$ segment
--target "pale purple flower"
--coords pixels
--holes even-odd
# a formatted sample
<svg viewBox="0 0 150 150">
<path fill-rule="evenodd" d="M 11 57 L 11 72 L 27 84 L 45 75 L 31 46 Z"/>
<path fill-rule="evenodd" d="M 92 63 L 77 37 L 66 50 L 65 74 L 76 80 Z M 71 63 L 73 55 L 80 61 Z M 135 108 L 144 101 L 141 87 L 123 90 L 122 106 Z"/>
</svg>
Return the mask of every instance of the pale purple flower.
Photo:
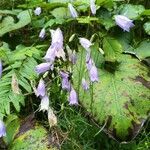
<svg viewBox="0 0 150 150">
<path fill-rule="evenodd" d="M 73 88 L 72 86 L 70 93 L 69 94 L 69 105 L 78 105 L 78 97 L 76 92 Z"/>
<path fill-rule="evenodd" d="M 84 90 L 88 90 L 89 89 L 89 85 L 87 81 L 86 82 L 85 78 L 82 78 L 82 86 Z"/>
<path fill-rule="evenodd" d="M 51 34 L 51 36 L 52 40 L 51 45 L 56 44 L 58 45 L 56 46 L 60 49 L 63 49 L 63 35 L 61 30 L 60 29 L 60 28 L 55 29 L 57 30 L 50 30 Z"/>
<path fill-rule="evenodd" d="M 98 71 L 95 65 L 93 65 L 89 71 L 89 74 L 91 82 L 97 82 L 98 80 Z"/>
<path fill-rule="evenodd" d="M 40 107 L 40 112 L 41 110 L 44 111 L 46 110 L 47 112 L 49 108 L 49 99 L 47 95 L 46 94 L 43 98 L 42 96 Z"/>
<path fill-rule="evenodd" d="M 79 38 L 80 43 L 84 49 L 85 48 L 87 51 L 89 49 L 92 44 L 88 39 L 84 38 Z"/>
<path fill-rule="evenodd" d="M 76 51 L 74 50 L 72 51 L 68 45 L 66 47 L 68 55 L 69 61 L 73 63 L 71 64 L 76 64 L 77 58 Z"/>
<path fill-rule="evenodd" d="M 41 14 L 41 7 L 37 7 L 34 11 L 34 14 L 38 16 Z"/>
<path fill-rule="evenodd" d="M 117 25 L 123 29 L 125 31 L 129 32 L 130 31 L 130 27 L 131 28 L 134 26 L 133 21 L 134 20 L 131 20 L 125 16 L 121 15 L 115 15 L 115 20 Z"/>
<path fill-rule="evenodd" d="M 62 89 L 69 91 L 70 91 L 71 86 L 70 82 L 68 78 L 69 78 L 69 73 L 68 72 L 60 71 L 60 75 L 62 79 L 62 84 L 61 82 L 62 86 Z"/>
<path fill-rule="evenodd" d="M 56 53 L 55 55 L 56 51 L 56 47 L 53 45 L 54 46 L 50 46 L 47 51 L 45 56 L 44 57 L 44 58 L 46 61 L 51 63 L 51 64 L 55 61 Z"/>
<path fill-rule="evenodd" d="M 2 75 L 2 61 L 0 59 L 0 79 Z"/>
<path fill-rule="evenodd" d="M 66 60 L 65 57 L 65 53 L 63 49 L 63 35 L 61 30 L 60 29 L 60 28 L 55 29 L 57 30 L 50 30 L 51 34 L 51 36 L 52 40 L 51 45 L 48 50 L 44 58 L 46 61 L 53 63 L 55 61 L 55 57 L 56 57 L 60 58 L 61 56 L 64 61 Z"/>
<path fill-rule="evenodd" d="M 0 138 L 4 136 L 6 136 L 6 128 L 3 122 L 3 121 L 0 120 Z"/>
<path fill-rule="evenodd" d="M 68 3 L 68 7 L 71 15 L 73 18 L 77 18 L 78 17 L 78 13 L 77 12 L 71 3 Z"/>
<path fill-rule="evenodd" d="M 39 96 L 43 96 L 41 97 L 45 96 L 46 92 L 44 80 L 42 79 L 40 79 L 37 89 L 36 93 L 38 98 L 38 96 Z"/>
<path fill-rule="evenodd" d="M 46 31 L 45 33 L 45 28 L 44 28 L 40 31 L 39 38 L 44 39 L 45 35 Z"/>
<path fill-rule="evenodd" d="M 96 9 L 95 0 L 90 0 L 90 8 L 93 15 L 97 14 L 96 13 Z"/>
<path fill-rule="evenodd" d="M 93 65 L 95 65 L 94 61 L 91 59 L 91 56 L 88 60 L 87 58 L 86 65 L 88 70 L 90 70 L 91 69 Z"/>
<path fill-rule="evenodd" d="M 69 77 L 69 73 L 64 71 L 60 71 L 60 74 L 61 78 L 68 78 Z"/>
<path fill-rule="evenodd" d="M 37 65 L 35 69 L 35 71 L 39 74 L 44 73 L 49 70 L 51 69 L 51 64 L 49 63 L 42 63 L 38 65 Z"/>
</svg>

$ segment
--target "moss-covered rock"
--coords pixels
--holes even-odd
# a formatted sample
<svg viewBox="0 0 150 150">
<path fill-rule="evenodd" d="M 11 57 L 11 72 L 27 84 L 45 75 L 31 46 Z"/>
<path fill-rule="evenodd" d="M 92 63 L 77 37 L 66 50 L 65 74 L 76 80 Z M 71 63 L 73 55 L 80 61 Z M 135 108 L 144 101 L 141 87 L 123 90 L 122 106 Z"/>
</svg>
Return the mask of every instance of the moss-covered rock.
<svg viewBox="0 0 150 150">
<path fill-rule="evenodd" d="M 12 150 L 56 150 L 56 148 L 52 148 L 54 147 L 50 146 L 50 142 L 47 140 L 50 138 L 48 138 L 46 129 L 40 126 L 35 126 L 34 129 L 29 130 L 26 132 L 18 136 L 11 145 L 9 149 Z"/>
</svg>

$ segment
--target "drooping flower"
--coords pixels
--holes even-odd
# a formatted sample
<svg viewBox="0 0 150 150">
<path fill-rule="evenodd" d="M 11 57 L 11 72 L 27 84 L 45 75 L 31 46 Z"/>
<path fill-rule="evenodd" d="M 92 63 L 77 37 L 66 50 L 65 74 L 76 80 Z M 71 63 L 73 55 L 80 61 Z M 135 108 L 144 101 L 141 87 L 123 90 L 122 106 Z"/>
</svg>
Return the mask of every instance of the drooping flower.
<svg viewBox="0 0 150 150">
<path fill-rule="evenodd" d="M 44 111 L 48 111 L 49 107 L 49 99 L 47 95 L 46 94 L 43 98 L 42 96 L 40 107 L 40 112 L 41 110 Z"/>
<path fill-rule="evenodd" d="M 120 27 L 125 31 L 129 32 L 130 31 L 130 27 L 131 28 L 134 26 L 133 21 L 134 20 L 131 20 L 125 16 L 121 15 L 115 15 L 115 20 L 116 24 Z"/>
<path fill-rule="evenodd" d="M 60 49 L 63 49 L 63 35 L 61 30 L 60 29 L 60 28 L 55 29 L 57 30 L 50 30 L 51 34 L 51 36 L 52 40 L 51 45 L 55 44 L 59 44 L 56 46 Z"/>
<path fill-rule="evenodd" d="M 72 86 L 70 93 L 69 94 L 69 105 L 78 105 L 78 97 L 76 92 Z"/>
<path fill-rule="evenodd" d="M 0 79 L 2 75 L 2 61 L 0 59 Z"/>
<path fill-rule="evenodd" d="M 49 70 L 51 69 L 51 64 L 49 63 L 42 63 L 38 65 L 37 65 L 35 69 L 35 71 L 39 74 L 44 73 Z"/>
<path fill-rule="evenodd" d="M 45 33 L 45 28 L 44 28 L 40 31 L 39 38 L 44 39 L 45 35 L 46 31 Z"/>
<path fill-rule="evenodd" d="M 78 13 L 77 12 L 71 3 L 68 3 L 68 7 L 71 15 L 73 18 L 77 18 L 78 17 Z"/>
<path fill-rule="evenodd" d="M 53 63 L 55 59 L 55 57 L 56 57 L 60 58 L 61 56 L 64 61 L 66 60 L 65 57 L 65 53 L 63 49 L 63 35 L 61 30 L 60 29 L 60 28 L 55 29 L 57 30 L 50 30 L 51 34 L 51 36 L 52 40 L 51 45 L 48 50 L 44 58 L 46 61 L 51 62 Z"/>
<path fill-rule="evenodd" d="M 54 46 L 50 46 L 47 51 L 45 56 L 44 57 L 44 58 L 46 61 L 51 63 L 51 64 L 55 61 L 56 53 L 56 49 L 54 48 L 57 48 L 53 45 Z"/>
<path fill-rule="evenodd" d="M 88 70 L 90 70 L 91 69 L 94 64 L 95 66 L 95 64 L 91 57 L 90 57 L 88 61 L 86 61 L 86 65 Z"/>
<path fill-rule="evenodd" d="M 37 7 L 34 11 L 34 14 L 38 16 L 41 14 L 41 7 Z"/>
<path fill-rule="evenodd" d="M 84 49 L 85 48 L 87 51 L 89 49 L 92 44 L 88 39 L 84 38 L 79 38 L 80 43 Z"/>
<path fill-rule="evenodd" d="M 3 122 L 3 121 L 0 120 L 0 138 L 4 136 L 6 136 L 6 128 Z"/>
<path fill-rule="evenodd" d="M 36 94 L 37 97 L 40 96 L 44 97 L 46 93 L 45 84 L 43 79 L 40 79 L 36 92 L 37 96 Z"/>
<path fill-rule="evenodd" d="M 86 78 L 82 78 L 82 86 L 84 90 L 88 90 L 89 89 L 89 85 L 85 79 Z"/>
<path fill-rule="evenodd" d="M 93 15 L 97 14 L 96 13 L 96 9 L 95 0 L 90 0 L 90 8 Z"/>
<path fill-rule="evenodd" d="M 62 79 L 61 83 L 62 85 L 62 89 L 69 91 L 70 91 L 71 86 L 70 82 L 68 78 L 69 78 L 69 73 L 62 71 L 60 71 L 60 75 Z"/>
<path fill-rule="evenodd" d="M 95 65 L 93 65 L 89 71 L 89 74 L 91 82 L 97 82 L 98 80 L 98 71 Z"/>
</svg>

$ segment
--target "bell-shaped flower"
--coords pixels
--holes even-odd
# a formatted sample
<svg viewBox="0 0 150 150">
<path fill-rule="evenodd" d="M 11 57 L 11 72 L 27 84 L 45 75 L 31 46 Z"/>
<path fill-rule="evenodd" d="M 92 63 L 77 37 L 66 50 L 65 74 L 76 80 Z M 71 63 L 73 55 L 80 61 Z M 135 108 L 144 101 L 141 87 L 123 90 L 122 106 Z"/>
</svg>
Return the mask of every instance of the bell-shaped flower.
<svg viewBox="0 0 150 150">
<path fill-rule="evenodd" d="M 62 89 L 69 91 L 70 91 L 71 87 L 71 86 L 70 82 L 68 78 L 69 78 L 69 73 L 68 72 L 60 71 L 60 75 L 62 79 L 61 83 L 62 85 Z"/>
<path fill-rule="evenodd" d="M 35 69 L 35 71 L 39 74 L 44 73 L 49 70 L 51 69 L 51 63 L 42 63 L 38 65 L 37 65 Z"/>
<path fill-rule="evenodd" d="M 43 79 L 40 79 L 36 92 L 37 96 L 36 94 L 37 98 L 39 96 L 44 97 L 46 95 L 46 91 L 45 84 Z"/>
<path fill-rule="evenodd" d="M 46 31 L 45 32 L 45 28 L 44 28 L 40 31 L 39 38 L 44 39 Z"/>
<path fill-rule="evenodd" d="M 79 41 L 83 48 L 87 50 L 89 49 L 92 44 L 88 39 L 84 38 L 79 38 Z"/>
<path fill-rule="evenodd" d="M 48 50 L 44 58 L 45 60 L 52 63 L 54 62 L 56 57 L 60 58 L 61 56 L 64 61 L 66 60 L 65 55 L 65 53 L 63 49 L 63 35 L 61 30 L 60 29 L 60 28 L 55 29 L 57 30 L 50 30 L 51 34 L 51 36 L 52 40 L 51 45 Z"/>
<path fill-rule="evenodd" d="M 2 61 L 0 59 L 0 79 L 2 75 Z"/>
<path fill-rule="evenodd" d="M 0 120 L 0 138 L 4 136 L 6 136 L 6 128 L 3 122 L 3 121 Z"/>
<path fill-rule="evenodd" d="M 76 51 L 74 50 L 72 51 L 68 45 L 66 47 L 68 55 L 69 61 L 73 63 L 71 64 L 76 64 L 77 58 Z"/>
<path fill-rule="evenodd" d="M 95 0 L 90 0 L 90 8 L 93 15 L 97 14 L 96 13 L 96 9 Z"/>
<path fill-rule="evenodd" d="M 82 78 L 82 86 L 84 90 L 88 90 L 89 89 L 89 85 L 87 81 L 86 82 L 85 78 Z"/>
<path fill-rule="evenodd" d="M 51 63 L 51 64 L 55 61 L 56 53 L 56 48 L 53 44 L 53 46 L 50 46 L 47 51 L 45 56 L 44 57 L 44 58 L 46 61 Z"/>
<path fill-rule="evenodd" d="M 63 35 L 61 30 L 60 29 L 60 28 L 55 29 L 57 30 L 50 30 L 51 34 L 52 41 L 51 44 L 52 46 L 53 44 L 57 45 L 58 50 L 59 49 L 63 49 Z"/>
<path fill-rule="evenodd" d="M 97 82 L 98 80 L 98 71 L 95 65 L 93 65 L 89 71 L 89 74 L 91 82 Z"/>
<path fill-rule="evenodd" d="M 72 17 L 75 18 L 79 17 L 78 16 L 78 13 L 77 12 L 71 3 L 68 3 L 68 8 Z"/>
<path fill-rule="evenodd" d="M 37 7 L 34 11 L 34 14 L 38 16 L 41 14 L 41 7 Z"/>
<path fill-rule="evenodd" d="M 91 57 L 90 56 L 89 60 L 86 61 L 86 65 L 88 70 L 90 70 L 91 69 L 94 64 L 95 66 L 95 64 Z"/>
<path fill-rule="evenodd" d="M 125 31 L 129 32 L 130 31 L 130 27 L 131 28 L 134 26 L 133 21 L 134 20 L 131 20 L 125 16 L 121 15 L 115 15 L 115 20 L 116 24 L 120 27 Z"/>
<path fill-rule="evenodd" d="M 41 110 L 44 111 L 48 111 L 49 107 L 49 99 L 47 95 L 46 94 L 43 98 L 42 96 L 40 107 L 40 112 Z"/>
<path fill-rule="evenodd" d="M 69 105 L 78 105 L 78 97 L 76 92 L 72 86 L 70 93 L 69 94 Z"/>
</svg>

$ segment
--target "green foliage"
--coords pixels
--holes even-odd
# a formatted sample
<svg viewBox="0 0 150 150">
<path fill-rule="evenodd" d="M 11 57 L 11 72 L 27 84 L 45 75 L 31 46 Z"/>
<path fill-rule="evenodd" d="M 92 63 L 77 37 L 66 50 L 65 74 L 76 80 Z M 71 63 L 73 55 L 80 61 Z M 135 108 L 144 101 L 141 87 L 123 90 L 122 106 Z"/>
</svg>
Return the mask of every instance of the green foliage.
<svg viewBox="0 0 150 150">
<path fill-rule="evenodd" d="M 13 150 L 23 150 L 21 149 L 27 150 L 31 149 L 44 150 L 57 150 L 54 148 L 50 147 L 50 148 L 48 147 L 49 143 L 47 136 L 47 132 L 44 128 L 40 126 L 36 126 L 34 129 L 30 129 L 30 130 L 24 133 L 15 139 L 13 143 L 11 144 L 10 149 Z"/>
<path fill-rule="evenodd" d="M 12 102 L 17 111 L 20 111 L 20 102 L 23 106 L 24 104 L 24 94 L 28 94 L 32 93 L 31 82 L 32 81 L 34 82 L 37 77 L 37 75 L 35 72 L 35 66 L 37 65 L 37 61 L 35 60 L 39 59 L 40 53 L 40 51 L 35 47 L 28 47 L 18 46 L 15 51 L 11 51 L 6 43 L 3 43 L 3 46 L 0 47 L 0 56 L 5 65 L 6 66 L 3 72 L 3 75 L 0 81 L 0 90 L 1 88 L 0 95 L 0 107 L 1 105 L 0 116 L 1 118 L 7 114 L 10 114 L 10 105 Z M 13 77 L 15 74 L 15 79 L 13 79 Z"/>
<path fill-rule="evenodd" d="M 125 4 L 126 5 L 121 5 L 120 12 L 121 15 L 124 15 L 131 19 L 138 19 L 144 11 L 145 9 L 143 5 L 139 5 Z"/>
<path fill-rule="evenodd" d="M 25 26 L 31 22 L 31 10 L 27 10 L 20 12 L 17 16 L 18 21 L 19 22 L 15 23 L 15 19 L 13 17 L 9 16 L 4 17 L 4 18 L 0 24 L 0 37 L 1 37 L 5 34 L 11 31 L 21 28 Z"/>
<path fill-rule="evenodd" d="M 148 116 L 147 116 L 149 109 L 150 102 L 149 101 L 149 84 L 148 86 L 149 79 L 147 74 L 148 70 L 145 66 L 140 64 L 138 60 L 127 55 L 121 55 L 117 59 L 118 62 L 111 63 L 102 61 L 102 58 L 97 57 L 99 56 L 97 49 L 99 48 L 92 48 L 93 58 L 95 58 L 96 64 L 99 69 L 99 74 L 100 82 L 92 84 L 89 91 L 84 91 L 81 86 L 81 81 L 82 77 L 86 78 L 90 83 L 87 70 L 86 72 L 85 57 L 86 53 L 84 49 L 80 49 L 79 57 L 77 65 L 73 68 L 73 81 L 76 86 L 76 90 L 78 91 L 79 97 L 81 103 L 92 116 L 102 125 L 106 124 L 106 129 L 109 134 L 117 139 L 122 141 L 129 140 L 135 137 L 143 124 L 144 120 L 146 120 Z"/>
<path fill-rule="evenodd" d="M 147 34 L 150 35 L 150 22 L 146 22 L 144 25 L 144 29 Z"/>
<path fill-rule="evenodd" d="M 122 52 L 123 51 L 122 48 L 121 44 L 115 39 L 111 37 L 105 37 L 103 40 L 103 47 L 105 54 L 105 60 L 108 61 L 113 61 L 111 62 L 118 60 L 118 58 Z"/>
</svg>

